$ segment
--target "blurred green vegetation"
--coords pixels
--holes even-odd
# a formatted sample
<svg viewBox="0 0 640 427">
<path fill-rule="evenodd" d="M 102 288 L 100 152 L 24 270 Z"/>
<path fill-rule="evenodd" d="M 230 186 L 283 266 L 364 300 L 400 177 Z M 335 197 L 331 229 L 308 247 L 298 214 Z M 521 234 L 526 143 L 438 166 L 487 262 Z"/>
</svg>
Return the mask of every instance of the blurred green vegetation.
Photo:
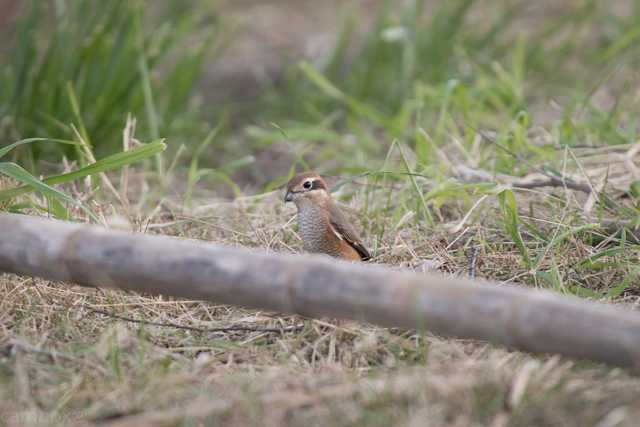
<svg viewBox="0 0 640 427">
<path fill-rule="evenodd" d="M 497 140 L 519 154 L 529 155 L 533 147 L 513 132 L 515 126 L 525 131 L 536 125 L 544 125 L 557 134 L 559 144 L 576 145 L 596 137 L 599 144 L 631 143 L 637 136 L 635 120 L 638 110 L 638 99 L 630 89 L 635 82 L 640 50 L 639 36 L 640 1 L 625 2 L 632 13 L 622 14 L 602 2 L 588 1 L 557 5 L 541 17 L 529 17 L 532 7 L 525 2 L 511 1 L 486 5 L 481 1 L 459 0 L 439 3 L 435 11 L 426 14 L 424 1 L 407 2 L 404 8 L 393 7 L 393 1 L 380 11 L 374 25 L 355 56 L 346 48 L 352 40 L 358 16 L 347 18 L 333 54 L 321 67 L 303 66 L 291 71 L 283 89 L 272 92 L 261 110 L 270 122 L 277 122 L 290 138 L 316 141 L 315 159 L 320 163 L 332 158 L 336 149 L 347 150 L 346 162 L 336 166 L 365 171 L 370 167 L 369 156 L 380 157 L 388 148 L 392 140 L 397 139 L 414 147 L 424 167 L 433 166 L 427 156 L 434 148 L 447 144 L 451 135 L 458 136 L 467 146 L 474 140 L 476 128 L 497 131 Z M 250 134 L 263 145 L 284 139 L 280 129 L 264 126 L 250 129 Z M 616 101 L 614 108 L 604 111 L 590 101 L 603 86 Z M 510 172 L 521 163 L 512 154 L 490 152 L 498 157 L 497 170 Z M 342 141 L 344 134 L 357 135 L 358 145 Z M 550 122 L 544 118 L 545 111 L 560 117 Z"/>
<path fill-rule="evenodd" d="M 363 20 L 356 12 L 346 15 L 333 54 L 316 63 L 289 67 L 281 83 L 268 90 L 260 99 L 250 101 L 250 114 L 233 117 L 234 105 L 200 105 L 193 93 L 202 71 L 216 59 L 215 50 L 221 43 L 220 19 L 210 2 L 167 0 L 155 3 L 151 11 L 143 1 L 116 0 L 107 2 L 86 1 L 32 2 L 19 19 L 16 40 L 2 67 L 0 101 L 3 145 L 28 137 L 74 138 L 70 123 L 86 128 L 85 136 L 99 157 L 121 149 L 121 130 L 129 111 L 139 119 L 138 133 L 142 139 L 167 138 L 172 156 L 181 144 L 203 156 L 201 163 L 212 167 L 265 150 L 274 143 L 287 143 L 302 168 L 312 152 L 315 165 L 330 161 L 332 171 L 368 171 L 372 159 L 382 159 L 395 138 L 413 149 L 424 168 L 434 168 L 428 157 L 454 134 L 467 146 L 474 140 L 476 128 L 496 131 L 496 140 L 518 154 L 529 155 L 532 147 L 512 130 L 541 124 L 536 115 L 549 110 L 561 119 L 543 123 L 557 134 L 559 144 L 580 144 L 593 137 L 607 144 L 627 143 L 637 136 L 634 118 L 638 108 L 630 89 L 639 60 L 640 1 L 625 2 L 629 10 L 623 14 L 598 1 L 575 2 L 545 11 L 518 0 L 487 5 L 477 0 L 461 0 L 431 3 L 417 0 L 399 6 L 391 1 L 377 11 L 373 28 L 364 34 L 356 30 Z M 32 171 L 40 159 L 58 160 L 61 150 L 72 158 L 77 151 L 72 147 L 38 144 L 23 148 L 21 161 Z M 225 110 L 231 113 L 234 127 L 220 131 L 216 142 L 205 151 L 197 149 L 211 129 L 218 125 Z M 617 100 L 613 110 L 603 111 L 591 103 L 592 96 L 604 85 Z M 511 153 L 490 151 L 487 156 L 498 156 L 497 171 L 510 171 L 522 164 Z M 552 153 L 537 149 L 535 155 L 551 158 Z M 335 163 L 334 152 L 346 153 Z M 70 92 L 78 99 L 75 107 Z"/>
<path fill-rule="evenodd" d="M 0 78 L 0 118 L 2 122 L 0 147 L 21 138 L 37 137 L 74 139 L 71 123 L 86 131 L 83 135 L 99 157 L 122 150 L 122 132 L 128 112 L 139 117 L 138 135 L 144 139 L 171 137 L 182 140 L 203 136 L 202 118 L 192 98 L 194 87 L 201 73 L 205 56 L 215 48 L 217 26 L 216 17 L 194 6 L 195 2 L 172 0 L 153 3 L 127 0 L 97 1 L 89 0 L 47 2 L 34 0 L 22 6 L 13 43 L 2 63 Z M 83 160 L 75 148 L 51 144 L 31 144 L 20 149 L 20 160 L 29 168 L 35 170 L 40 160 L 59 161 L 61 152 L 74 159 Z"/>
</svg>

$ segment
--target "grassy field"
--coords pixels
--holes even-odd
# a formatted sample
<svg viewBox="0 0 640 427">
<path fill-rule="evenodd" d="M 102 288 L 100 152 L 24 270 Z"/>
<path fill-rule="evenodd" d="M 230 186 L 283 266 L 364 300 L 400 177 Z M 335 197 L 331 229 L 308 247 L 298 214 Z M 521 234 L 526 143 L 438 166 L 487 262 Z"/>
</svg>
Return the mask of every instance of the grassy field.
<svg viewBox="0 0 640 427">
<path fill-rule="evenodd" d="M 637 124 L 640 107 L 640 1 L 494 2 L 490 1 L 413 2 L 367 10 L 376 15 L 370 30 L 362 31 L 363 8 L 349 8 L 328 55 L 284 65 L 278 80 L 267 83 L 258 99 L 210 103 L 201 88 L 211 67 L 233 46 L 233 32 L 222 10 L 205 1 L 182 3 L 166 0 L 153 14 L 145 14 L 143 2 L 37 2 L 20 12 L 9 48 L 3 46 L 0 80 L 0 209 L 288 253 L 302 250 L 292 207 L 283 205 L 281 187 L 294 172 L 313 168 L 326 176 L 336 196 L 360 228 L 376 263 L 424 272 L 480 277 L 521 286 L 537 287 L 638 310 L 639 300 L 640 145 Z M 640 380 L 630 372 L 584 361 L 525 354 L 481 343 L 330 319 L 311 319 L 204 303 L 93 289 L 3 274 L 0 286 L 0 425 L 343 425 L 634 426 L 640 414 Z M 53 6 L 60 22 L 46 18 Z"/>
</svg>

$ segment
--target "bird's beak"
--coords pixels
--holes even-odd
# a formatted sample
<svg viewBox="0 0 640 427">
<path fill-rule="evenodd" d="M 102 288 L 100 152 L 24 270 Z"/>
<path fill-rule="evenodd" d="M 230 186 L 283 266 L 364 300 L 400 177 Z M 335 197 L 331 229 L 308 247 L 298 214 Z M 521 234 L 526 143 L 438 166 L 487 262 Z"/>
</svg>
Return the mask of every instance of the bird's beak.
<svg viewBox="0 0 640 427">
<path fill-rule="evenodd" d="M 285 203 L 293 201 L 293 193 L 291 191 L 287 191 L 287 192 L 284 199 Z"/>
</svg>

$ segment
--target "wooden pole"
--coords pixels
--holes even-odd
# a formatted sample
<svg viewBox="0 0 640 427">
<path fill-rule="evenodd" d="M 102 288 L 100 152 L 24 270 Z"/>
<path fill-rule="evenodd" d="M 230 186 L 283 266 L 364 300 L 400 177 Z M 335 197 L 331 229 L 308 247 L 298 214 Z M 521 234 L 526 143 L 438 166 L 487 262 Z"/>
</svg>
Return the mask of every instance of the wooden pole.
<svg viewBox="0 0 640 427">
<path fill-rule="evenodd" d="M 585 358 L 636 369 L 640 366 L 640 314 L 625 310 L 547 292 L 435 275 L 421 275 L 390 270 L 379 266 L 347 263 L 321 256 L 279 254 L 224 246 L 206 242 L 130 233 L 27 216 L 0 213 L 0 271 L 98 287 L 113 287 L 139 292 L 191 298 L 315 317 L 324 316 L 359 320 L 390 327 L 414 328 L 448 336 L 478 339 L 525 351 L 541 353 L 555 353 L 578 358 Z"/>
</svg>

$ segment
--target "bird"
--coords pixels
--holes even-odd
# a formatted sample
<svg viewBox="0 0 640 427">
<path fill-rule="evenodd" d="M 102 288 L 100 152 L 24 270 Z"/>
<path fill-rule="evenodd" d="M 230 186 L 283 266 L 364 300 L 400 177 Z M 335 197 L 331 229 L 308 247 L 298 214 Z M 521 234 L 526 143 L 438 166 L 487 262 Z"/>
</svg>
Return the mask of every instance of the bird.
<svg viewBox="0 0 640 427">
<path fill-rule="evenodd" d="M 355 229 L 348 221 L 346 217 L 333 200 L 329 192 L 325 181 L 317 172 L 305 172 L 295 176 L 288 182 L 284 202 L 292 202 L 296 205 L 299 229 L 305 251 L 313 253 L 322 253 L 338 258 L 353 261 L 368 261 L 371 256 Z"/>
</svg>

